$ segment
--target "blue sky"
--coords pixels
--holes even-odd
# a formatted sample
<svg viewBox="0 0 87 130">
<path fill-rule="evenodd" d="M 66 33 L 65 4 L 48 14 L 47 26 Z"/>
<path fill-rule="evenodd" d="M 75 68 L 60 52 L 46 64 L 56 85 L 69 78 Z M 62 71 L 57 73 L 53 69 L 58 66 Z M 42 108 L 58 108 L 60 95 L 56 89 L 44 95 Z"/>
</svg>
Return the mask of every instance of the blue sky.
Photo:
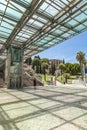
<svg viewBox="0 0 87 130">
<path fill-rule="evenodd" d="M 77 52 L 81 51 L 85 53 L 86 60 L 87 58 L 87 31 L 84 32 L 76 36 L 74 36 L 74 37 L 67 40 L 66 41 L 59 44 L 46 50 L 42 52 L 37 54 L 38 55 L 42 58 L 55 59 L 53 58 L 57 59 L 61 59 L 60 60 L 64 59 L 65 61 L 66 62 L 75 63 L 77 62 L 76 57 Z"/>
</svg>

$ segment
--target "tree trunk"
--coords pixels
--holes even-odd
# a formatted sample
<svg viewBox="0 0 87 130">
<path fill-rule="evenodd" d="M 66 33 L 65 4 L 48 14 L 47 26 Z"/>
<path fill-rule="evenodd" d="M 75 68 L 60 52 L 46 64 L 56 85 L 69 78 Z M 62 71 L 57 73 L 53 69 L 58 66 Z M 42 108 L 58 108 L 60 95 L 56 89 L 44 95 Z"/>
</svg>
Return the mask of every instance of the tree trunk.
<svg viewBox="0 0 87 130">
<path fill-rule="evenodd" d="M 84 75 L 83 72 L 83 64 L 80 64 L 81 72 L 82 78 L 82 82 L 83 80 Z"/>
</svg>

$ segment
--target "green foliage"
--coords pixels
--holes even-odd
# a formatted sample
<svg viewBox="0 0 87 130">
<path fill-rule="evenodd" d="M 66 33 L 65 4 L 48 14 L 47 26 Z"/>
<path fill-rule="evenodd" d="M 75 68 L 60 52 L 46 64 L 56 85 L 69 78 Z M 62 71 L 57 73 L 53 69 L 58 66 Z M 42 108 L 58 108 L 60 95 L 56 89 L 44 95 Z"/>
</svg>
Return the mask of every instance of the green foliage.
<svg viewBox="0 0 87 130">
<path fill-rule="evenodd" d="M 32 61 L 32 67 L 35 71 L 37 73 L 43 73 L 45 76 L 46 72 L 46 69 L 48 69 L 49 60 L 46 58 L 42 58 L 41 60 L 39 56 L 35 56 L 33 60 Z"/>
<path fill-rule="evenodd" d="M 65 64 L 65 60 L 63 58 L 63 64 Z"/>
<path fill-rule="evenodd" d="M 44 75 L 42 73 L 41 78 L 42 76 L 42 82 L 46 85 L 48 85 L 50 83 L 51 79 L 53 76 L 51 75 L 46 75 L 46 80 L 44 80 Z"/>
<path fill-rule="evenodd" d="M 52 64 L 50 70 L 50 74 L 54 75 L 55 73 L 56 67 L 55 69 L 55 64 Z"/>
<path fill-rule="evenodd" d="M 75 64 L 67 63 L 65 65 L 65 72 L 68 73 L 72 74 L 76 74 L 80 73 L 80 65 L 76 63 Z"/>
<path fill-rule="evenodd" d="M 80 51 L 80 52 L 77 53 L 76 58 L 78 62 L 79 60 L 80 65 L 85 63 L 85 53 L 84 53 Z"/>
<path fill-rule="evenodd" d="M 65 73 L 63 74 L 64 78 L 69 78 L 70 76 L 70 74 L 69 73 Z"/>
<path fill-rule="evenodd" d="M 80 73 L 80 65 L 76 63 L 74 64 L 72 64 L 71 73 L 73 75 Z"/>
<path fill-rule="evenodd" d="M 35 56 L 33 60 L 32 61 L 32 68 L 34 69 L 36 73 L 40 73 L 45 75 L 46 73 L 47 72 L 48 72 L 53 75 L 55 74 L 56 69 L 55 64 L 49 64 L 49 60 L 46 58 L 42 58 L 42 60 L 39 56 Z M 74 63 L 76 64 L 69 63 L 65 63 L 64 59 L 63 61 L 64 62 L 59 64 L 59 68 L 61 71 L 61 75 L 64 73 L 70 73 L 72 75 L 77 74 L 81 72 L 80 69 L 81 71 L 80 66 L 81 65 Z"/>
<path fill-rule="evenodd" d="M 36 73 L 40 73 L 40 67 L 41 63 L 40 62 L 40 58 L 39 57 L 35 57 L 32 62 L 32 67 L 35 71 Z"/>
<path fill-rule="evenodd" d="M 42 60 L 41 58 L 41 71 L 45 76 L 46 72 L 46 69 L 48 69 L 49 61 L 47 58 L 43 58 Z"/>
<path fill-rule="evenodd" d="M 71 63 L 66 63 L 65 66 L 65 72 L 67 73 L 71 73 L 72 65 Z"/>
<path fill-rule="evenodd" d="M 63 76 L 58 76 L 57 79 L 59 82 L 64 83 Z"/>
<path fill-rule="evenodd" d="M 59 68 L 61 71 L 61 73 L 62 75 L 65 69 L 65 64 L 61 63 L 60 65 L 59 63 Z"/>
<path fill-rule="evenodd" d="M 77 62 L 78 60 L 80 65 L 82 78 L 83 81 L 83 74 L 84 76 L 83 71 L 83 63 L 84 65 L 86 60 L 85 59 L 85 53 L 84 53 L 80 51 L 81 52 L 78 52 L 76 56 Z"/>
<path fill-rule="evenodd" d="M 72 80 L 76 79 L 77 78 L 77 75 L 71 75 L 67 73 L 67 74 L 64 74 L 65 75 L 59 76 L 57 77 L 57 80 L 62 83 L 66 82 L 67 84 L 71 84 L 72 83 Z M 67 77 L 67 82 L 65 78 L 66 76 L 67 75 L 68 77 Z M 64 76 L 65 76 L 65 77 Z"/>
<path fill-rule="evenodd" d="M 77 75 L 70 75 L 69 79 L 73 80 L 77 78 Z"/>
<path fill-rule="evenodd" d="M 63 82 L 67 83 L 67 79 L 71 76 L 70 75 L 69 73 L 64 73 L 63 75 L 65 79 L 65 81 Z"/>
<path fill-rule="evenodd" d="M 41 66 L 43 67 L 41 68 L 46 68 L 47 70 L 48 66 L 48 63 L 44 62 L 42 62 Z"/>
<path fill-rule="evenodd" d="M 46 58 L 42 58 L 41 61 L 42 64 L 44 62 L 49 64 L 49 60 Z"/>
<path fill-rule="evenodd" d="M 30 57 L 28 58 L 27 58 L 25 62 L 27 65 L 31 65 L 32 61 L 32 58 Z"/>
<path fill-rule="evenodd" d="M 44 80 L 46 80 L 46 69 L 48 69 L 48 63 L 44 62 L 42 62 L 41 67 L 42 72 L 44 75 Z"/>
</svg>

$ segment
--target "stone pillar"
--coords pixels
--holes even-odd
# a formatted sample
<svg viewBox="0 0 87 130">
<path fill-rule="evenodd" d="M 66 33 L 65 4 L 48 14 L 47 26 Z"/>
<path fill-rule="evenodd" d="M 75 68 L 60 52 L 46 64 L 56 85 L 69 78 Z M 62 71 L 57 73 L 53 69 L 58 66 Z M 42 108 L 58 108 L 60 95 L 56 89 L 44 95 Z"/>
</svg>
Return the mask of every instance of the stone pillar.
<svg viewBox="0 0 87 130">
<path fill-rule="evenodd" d="M 24 59 L 22 55 L 22 64 L 21 62 L 22 70 L 22 77 L 21 75 L 22 79 L 22 83 L 21 81 L 22 88 L 23 86 L 23 59 Z"/>
<path fill-rule="evenodd" d="M 7 88 L 9 81 L 9 75 L 10 77 L 9 73 L 10 75 L 10 70 L 11 58 L 11 54 L 8 54 L 6 59 L 5 68 L 5 85 Z"/>
</svg>

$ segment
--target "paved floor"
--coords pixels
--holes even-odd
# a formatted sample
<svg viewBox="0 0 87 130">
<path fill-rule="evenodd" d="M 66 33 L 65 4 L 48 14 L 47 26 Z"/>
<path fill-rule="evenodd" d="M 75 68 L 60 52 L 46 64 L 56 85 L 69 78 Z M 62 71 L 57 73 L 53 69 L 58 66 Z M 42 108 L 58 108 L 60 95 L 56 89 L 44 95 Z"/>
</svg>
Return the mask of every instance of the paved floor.
<svg viewBox="0 0 87 130">
<path fill-rule="evenodd" d="M 39 87 L 35 90 L 34 91 L 33 87 L 29 88 L 26 88 L 22 90 L 14 90 L 0 89 L 0 130 L 87 130 L 87 89 L 86 87 L 82 88 L 76 88 L 71 87 L 71 88 L 66 86 L 64 87 L 59 87 L 47 86 L 45 87 Z"/>
</svg>

